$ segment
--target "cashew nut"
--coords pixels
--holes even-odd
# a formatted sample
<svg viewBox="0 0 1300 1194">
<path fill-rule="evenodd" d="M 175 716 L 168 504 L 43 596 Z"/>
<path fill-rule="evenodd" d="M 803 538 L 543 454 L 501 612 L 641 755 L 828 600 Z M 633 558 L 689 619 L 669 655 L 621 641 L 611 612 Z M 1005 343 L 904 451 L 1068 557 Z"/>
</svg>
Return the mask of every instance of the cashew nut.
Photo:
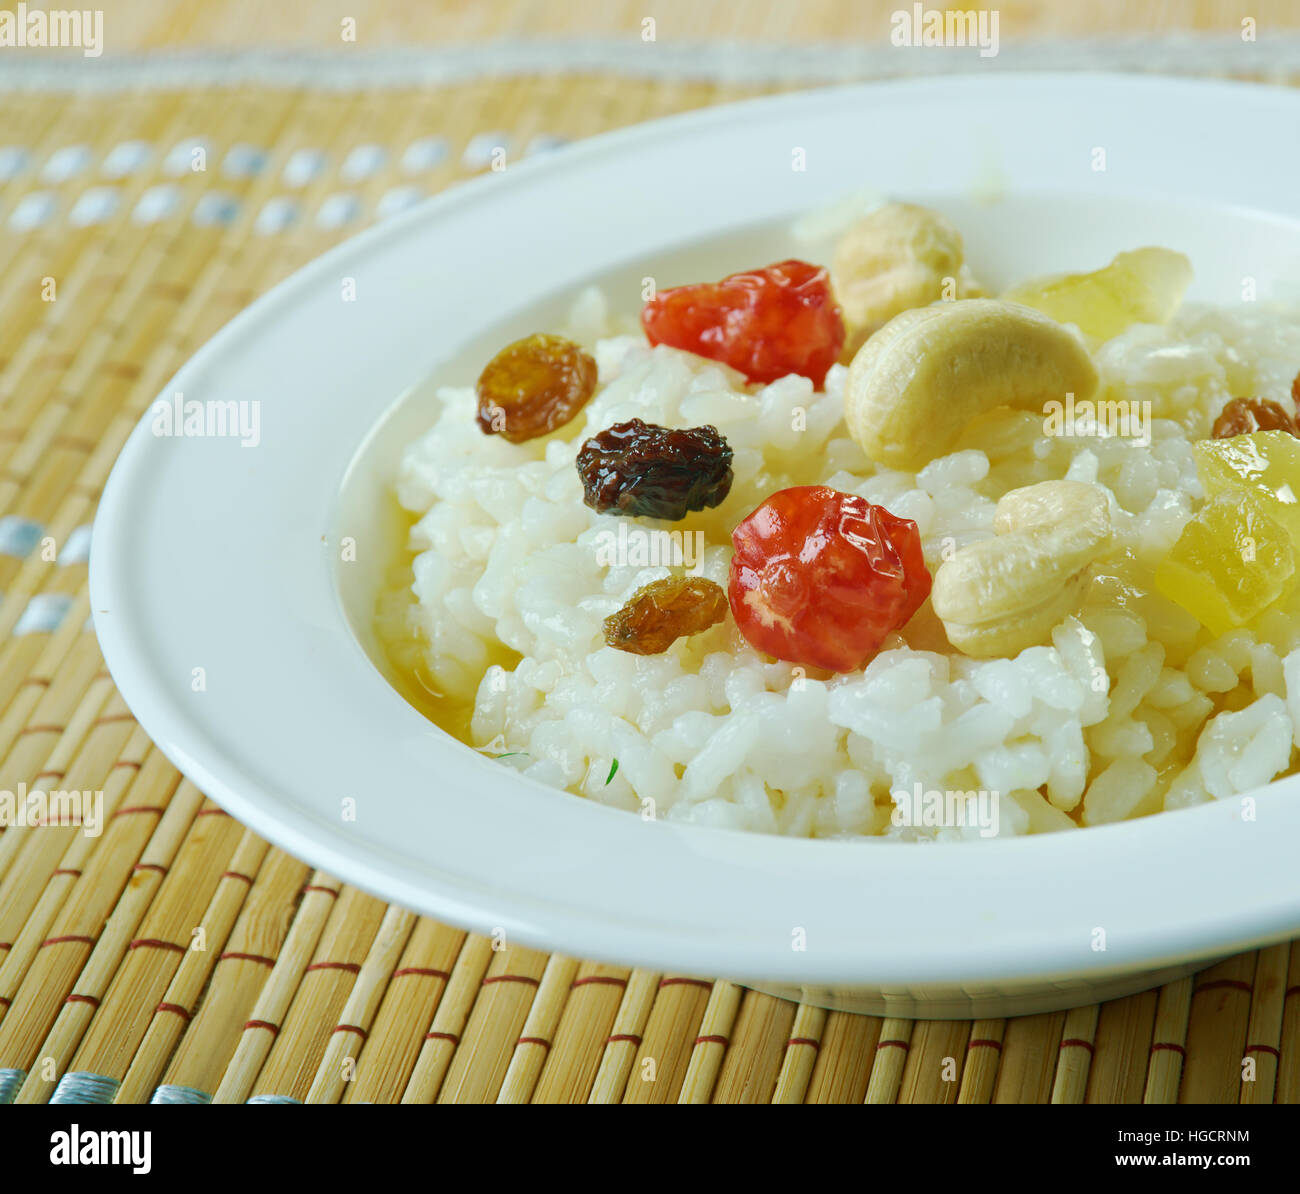
<svg viewBox="0 0 1300 1194">
<path fill-rule="evenodd" d="M 847 231 L 836 245 L 831 266 L 834 290 L 849 330 L 849 339 L 860 341 L 903 311 L 942 299 L 945 279 L 957 280 L 963 264 L 962 240 L 956 228 L 941 214 L 913 204 L 889 203 L 875 209 Z"/>
<path fill-rule="evenodd" d="M 1045 642 L 1053 628 L 1071 614 L 1077 613 L 1090 577 L 1090 565 L 1106 548 L 1112 536 L 1107 493 L 1088 483 L 1061 480 L 1045 482 L 1007 492 L 998 503 L 994 521 L 995 537 L 964 546 L 940 566 L 933 579 L 932 604 L 954 648 L 975 658 L 1016 655 L 1022 649 Z"/>
<path fill-rule="evenodd" d="M 979 413 L 1001 406 L 1040 410 L 1045 401 L 1073 395 L 1080 401 L 1092 396 L 1099 379 L 1087 351 L 1076 337 L 1055 321 L 1027 307 L 993 299 L 966 299 L 903 312 L 874 334 L 860 349 L 851 364 L 845 392 L 845 416 L 849 432 L 872 460 L 893 467 L 914 470 L 950 449 L 966 425 Z"/>
</svg>

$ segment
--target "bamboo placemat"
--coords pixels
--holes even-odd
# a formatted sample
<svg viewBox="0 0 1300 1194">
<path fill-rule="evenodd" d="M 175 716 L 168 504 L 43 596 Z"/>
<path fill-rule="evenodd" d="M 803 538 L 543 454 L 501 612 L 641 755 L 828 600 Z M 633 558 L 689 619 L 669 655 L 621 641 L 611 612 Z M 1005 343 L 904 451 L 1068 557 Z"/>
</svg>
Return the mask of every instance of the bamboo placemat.
<svg viewBox="0 0 1300 1194">
<path fill-rule="evenodd" d="M 71 827 L 9 827 L 0 834 L 0 1101 L 643 1102 L 1260 1102 L 1300 1100 L 1300 942 L 1246 954 L 1158 990 L 1067 1013 L 975 1022 L 912 1022 L 821 1011 L 701 977 L 631 970 L 507 947 L 386 905 L 271 847 L 232 820 L 175 771 L 139 728 L 105 672 L 88 616 L 87 560 L 94 505 L 125 436 L 177 367 L 241 307 L 330 244 L 487 165 L 497 145 L 513 157 L 611 127 L 752 94 L 764 87 L 572 74 L 332 92 L 257 85 L 122 89 L 108 96 L 41 90 L 0 95 L 0 223 L 0 788 L 50 786 L 104 792 L 106 826 L 98 838 Z"/>
</svg>

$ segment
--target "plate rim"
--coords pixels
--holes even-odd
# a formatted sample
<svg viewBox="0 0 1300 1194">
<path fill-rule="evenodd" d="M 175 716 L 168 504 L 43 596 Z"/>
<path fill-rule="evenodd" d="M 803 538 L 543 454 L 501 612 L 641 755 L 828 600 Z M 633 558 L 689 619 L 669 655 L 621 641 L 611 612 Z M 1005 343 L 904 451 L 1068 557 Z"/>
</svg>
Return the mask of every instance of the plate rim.
<svg viewBox="0 0 1300 1194">
<path fill-rule="evenodd" d="M 384 871 L 380 858 L 367 863 L 340 845 L 337 833 L 291 827 L 252 793 L 263 786 L 242 762 L 224 758 L 213 764 L 210 743 L 196 742 L 166 707 L 166 690 L 152 681 L 119 617 L 96 615 L 95 629 L 104 658 L 124 699 L 156 746 L 204 792 L 265 838 L 383 899 L 460 924 L 504 927 L 513 938 L 542 948 L 667 969 L 725 970 L 730 976 L 778 981 L 920 983 L 1043 979 L 1054 974 L 1109 973 L 1136 965 L 1155 966 L 1221 953 L 1240 939 L 1243 918 L 1252 921 L 1255 942 L 1280 938 L 1300 927 L 1300 892 L 1288 904 L 1227 914 L 1217 923 L 1171 936 L 1167 928 L 1137 935 L 1107 960 L 1087 965 L 1040 940 L 1043 953 L 1028 965 L 1024 956 L 938 963 L 912 954 L 864 968 L 860 955 L 820 955 L 815 966 L 798 959 L 782 963 L 773 950 L 733 952 L 734 966 L 717 956 L 729 948 L 709 939 L 691 940 L 681 927 L 611 934 L 607 916 L 564 905 L 564 927 L 552 924 L 539 931 L 534 917 L 503 909 L 489 891 L 459 894 Z M 996 90 L 1051 84 L 1109 83 L 1138 91 L 1252 94 L 1272 92 L 1300 111 L 1300 96 L 1285 88 L 1220 80 L 1187 80 L 1086 72 L 1027 72 L 996 76 L 963 75 L 867 83 L 766 96 L 687 112 L 597 135 L 511 169 L 504 178 L 484 177 L 460 184 L 391 219 L 362 231 L 300 268 L 238 314 L 188 359 L 158 393 L 165 397 L 185 379 L 219 365 L 224 353 L 264 322 L 270 321 L 344 261 L 358 260 L 386 241 L 399 241 L 411 231 L 491 187 L 524 186 L 538 171 L 551 171 L 656 138 L 723 126 L 760 110 L 823 104 L 840 97 L 922 89 L 939 91 L 976 84 Z M 120 551 L 128 490 L 147 461 L 149 411 L 152 399 L 115 463 L 96 512 L 90 574 L 92 609 L 117 611 L 130 583 Z M 1088 829 L 1086 852 L 1103 851 L 1103 842 L 1120 834 L 1139 848 L 1155 823 L 1161 827 L 1160 838 L 1202 840 L 1233 832 L 1229 807 L 1222 802 L 1166 817 Z M 649 833 L 727 836 L 724 854 L 739 836 L 755 856 L 778 852 L 896 850 L 898 843 L 803 841 L 704 828 L 655 825 Z M 940 843 L 927 846 L 927 853 L 961 856 L 976 850 L 1005 862 L 1013 849 L 1049 857 L 1077 836 L 1072 834 L 982 843 Z M 622 812 L 564 797 L 585 812 L 626 819 Z M 373 667 L 349 632 L 348 637 L 367 669 Z M 1293 811 L 1289 823 L 1300 829 L 1300 819 Z"/>
</svg>

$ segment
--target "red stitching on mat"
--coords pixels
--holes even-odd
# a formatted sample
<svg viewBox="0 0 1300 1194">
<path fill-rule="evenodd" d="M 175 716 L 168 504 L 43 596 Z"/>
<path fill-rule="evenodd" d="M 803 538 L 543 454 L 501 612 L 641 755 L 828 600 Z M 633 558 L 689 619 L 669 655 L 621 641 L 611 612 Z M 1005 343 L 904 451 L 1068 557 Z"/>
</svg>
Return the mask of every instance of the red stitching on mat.
<svg viewBox="0 0 1300 1194">
<path fill-rule="evenodd" d="M 43 948 L 47 946 L 68 943 L 79 943 L 93 946 L 96 942 L 95 937 L 74 935 L 67 935 L 63 936 L 56 936 L 43 940 L 39 948 Z"/>
<path fill-rule="evenodd" d="M 279 1026 L 270 1022 L 259 1020 L 249 1020 L 242 1025 L 245 1030 L 252 1029 L 265 1029 L 278 1036 Z"/>
<path fill-rule="evenodd" d="M 81 876 L 81 870 L 70 868 L 58 868 L 51 872 L 52 876 L 63 875 L 70 875 L 76 877 Z"/>
<path fill-rule="evenodd" d="M 787 1047 L 798 1046 L 809 1046 L 818 1051 L 820 1050 L 820 1041 L 812 1038 L 790 1038 L 787 1042 Z"/>
<path fill-rule="evenodd" d="M 353 974 L 357 974 L 360 968 L 359 964 L 344 962 L 337 962 L 328 961 L 324 962 L 314 963 L 306 967 L 307 972 L 323 970 L 342 970 Z"/>
<path fill-rule="evenodd" d="M 1177 1052 L 1181 1057 L 1186 1058 L 1186 1051 L 1184 1047 L 1175 1043 L 1167 1042 L 1153 1043 L 1150 1047 L 1150 1051 L 1153 1052 L 1160 1050 L 1164 1050 Z"/>
<path fill-rule="evenodd" d="M 56 770 L 47 770 L 36 774 L 33 778 L 33 783 L 39 782 L 43 778 L 49 777 L 57 779 L 62 779 L 66 775 L 66 771 Z"/>
<path fill-rule="evenodd" d="M 440 1032 L 431 1032 L 425 1035 L 425 1040 L 445 1040 L 453 1043 L 458 1046 L 460 1039 L 459 1035 L 455 1034 Z"/>
<path fill-rule="evenodd" d="M 167 875 L 167 868 L 159 864 L 150 864 L 138 863 L 133 866 L 133 871 L 153 871 L 163 875 Z"/>
<path fill-rule="evenodd" d="M 129 768 L 133 769 L 137 771 L 141 769 L 143 763 L 133 760 L 119 760 L 114 763 L 110 769 Z"/>
<path fill-rule="evenodd" d="M 1300 985 L 1296 985 L 1288 988 L 1284 994 L 1284 999 L 1289 998 L 1294 995 L 1300 994 Z"/>
<path fill-rule="evenodd" d="M 347 1032 L 357 1034 L 364 1041 L 368 1039 L 368 1031 L 358 1026 L 345 1024 L 340 1024 L 332 1029 L 332 1034 Z"/>
<path fill-rule="evenodd" d="M 302 892 L 320 892 L 325 893 L 337 898 L 339 894 L 338 890 L 319 885 L 304 885 Z"/>
<path fill-rule="evenodd" d="M 659 984 L 660 988 L 677 985 L 689 985 L 711 990 L 713 985 L 712 981 L 680 977 L 662 979 Z"/>
<path fill-rule="evenodd" d="M 130 814 L 148 813 L 161 814 L 166 810 L 161 806 L 126 806 L 115 811 L 112 816 L 117 817 Z"/>
<path fill-rule="evenodd" d="M 87 1004 L 96 1009 L 100 1006 L 100 999 L 94 996 L 79 994 L 69 994 L 65 1000 L 65 1004 L 74 1003 L 82 1003 Z"/>
<path fill-rule="evenodd" d="M 421 976 L 434 977 L 449 980 L 450 976 L 449 972 L 433 968 L 408 967 L 395 970 L 391 977 L 395 978 L 407 976 Z"/>
<path fill-rule="evenodd" d="M 185 946 L 159 939 L 142 938 L 131 941 L 126 949 L 133 950 L 140 948 L 155 948 L 184 954 L 186 950 Z"/>
<path fill-rule="evenodd" d="M 611 976 L 592 976 L 575 979 L 571 984 L 571 988 L 587 985 L 611 985 L 625 988 L 628 980 Z"/>
<path fill-rule="evenodd" d="M 897 1047 L 910 1052 L 910 1042 L 891 1039 L 887 1040 L 879 1041 L 876 1046 L 877 1050 L 887 1047 Z"/>
<path fill-rule="evenodd" d="M 714 1043 L 723 1045 L 724 1047 L 729 1045 L 729 1038 L 719 1035 L 701 1035 L 696 1038 L 694 1044 L 697 1045 Z"/>
<path fill-rule="evenodd" d="M 1225 988 L 1243 991 L 1247 993 L 1252 993 L 1252 985 L 1240 980 L 1232 980 L 1223 979 L 1209 981 L 1194 988 L 1193 994 L 1196 995 L 1209 990 Z"/>
<path fill-rule="evenodd" d="M 21 682 L 19 688 L 32 685 L 43 687 L 48 687 L 51 682 L 50 678 L 34 676 L 29 676 Z"/>
<path fill-rule="evenodd" d="M 228 817 L 229 815 L 224 809 L 216 808 L 200 809 L 196 815 L 197 817 L 210 816 L 219 816 Z"/>
<path fill-rule="evenodd" d="M 192 1013 L 187 1009 L 179 1005 L 162 1001 L 156 1008 L 156 1012 L 169 1012 L 178 1014 L 188 1021 L 192 1018 Z"/>
<path fill-rule="evenodd" d="M 1003 1042 L 995 1040 L 977 1038 L 968 1042 L 967 1050 L 977 1047 L 992 1047 L 996 1049 L 1001 1050 Z"/>
<path fill-rule="evenodd" d="M 12 1001 L 9 997 L 0 996 L 0 1004 L 6 1007 L 11 1006 Z"/>
<path fill-rule="evenodd" d="M 255 882 L 252 877 L 240 872 L 236 872 L 232 870 L 228 870 L 221 873 L 221 878 L 231 878 L 241 880 L 251 885 Z"/>
<path fill-rule="evenodd" d="M 219 962 L 227 960 L 239 960 L 257 962 L 272 967 L 275 965 L 275 959 L 267 956 L 238 952 L 226 952 L 219 956 L 217 960 Z"/>
<path fill-rule="evenodd" d="M 1245 1053 L 1262 1052 L 1270 1054 L 1280 1061 L 1280 1051 L 1276 1048 L 1272 1046 L 1260 1044 L 1248 1045 L 1245 1050 Z"/>
<path fill-rule="evenodd" d="M 643 1039 L 640 1035 L 634 1034 L 611 1034 L 606 1039 L 606 1043 L 627 1042 L 639 1047 Z"/>
<path fill-rule="evenodd" d="M 1094 1043 L 1083 1039 L 1075 1038 L 1068 1038 L 1061 1041 L 1060 1048 L 1073 1047 L 1083 1047 L 1091 1054 L 1095 1052 Z"/>
<path fill-rule="evenodd" d="M 92 727 L 97 726 L 122 722 L 134 722 L 134 715 L 129 713 L 124 713 L 109 715 L 104 715 L 92 722 Z"/>
<path fill-rule="evenodd" d="M 19 731 L 19 736 L 38 733 L 47 733 L 62 734 L 66 728 L 49 724 L 38 724 L 25 727 Z"/>
<path fill-rule="evenodd" d="M 527 984 L 536 987 L 539 985 L 539 980 L 528 976 L 516 975 L 500 975 L 485 977 L 482 981 L 482 985 L 486 985 L 504 982 L 515 982 Z"/>
<path fill-rule="evenodd" d="M 12 943 L 6 942 L 0 942 L 0 950 L 8 950 L 12 948 Z"/>
<path fill-rule="evenodd" d="M 551 1047 L 551 1042 L 542 1038 L 521 1036 L 517 1040 L 517 1045 L 537 1045 L 541 1046 L 547 1050 Z"/>
</svg>

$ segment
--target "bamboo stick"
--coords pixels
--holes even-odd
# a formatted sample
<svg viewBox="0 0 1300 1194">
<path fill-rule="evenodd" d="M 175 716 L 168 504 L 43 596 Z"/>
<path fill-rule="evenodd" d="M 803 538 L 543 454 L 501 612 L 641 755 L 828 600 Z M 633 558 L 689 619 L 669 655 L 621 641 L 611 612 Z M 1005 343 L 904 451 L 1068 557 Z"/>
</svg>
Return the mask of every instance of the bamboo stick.
<svg viewBox="0 0 1300 1194">
<path fill-rule="evenodd" d="M 289 933 L 301 892 L 309 873 L 306 865 L 277 850 L 271 850 L 256 875 L 224 951 L 216 959 L 212 979 L 201 1001 L 197 1015 L 189 1022 L 159 1086 L 151 1098 L 155 1102 L 209 1102 L 236 1050 L 245 1023 L 254 1015 L 254 1007 Z M 231 879 L 243 874 L 232 869 Z"/>
<path fill-rule="evenodd" d="M 1193 990 L 1185 1043 L 1186 1051 L 1179 1094 L 1179 1101 L 1196 1104 L 1236 1103 L 1240 1097 L 1257 954 L 1251 953 L 1231 958 L 1197 975 Z"/>
<path fill-rule="evenodd" d="M 16 1093 L 18 1084 L 32 1067 L 63 1006 L 73 992 L 84 963 L 93 950 L 139 858 L 159 826 L 159 820 L 178 789 L 179 777 L 159 752 L 151 748 L 140 766 L 134 770 L 126 757 L 117 772 L 124 790 L 120 796 L 115 792 L 115 809 L 101 842 L 73 886 L 70 898 L 63 906 L 29 962 L 23 950 L 7 961 L 3 975 L 5 1002 L 13 1005 L 0 1025 L 0 1068 L 11 1076 L 7 1095 L 0 1095 L 0 1102 Z M 176 830 L 173 820 L 164 831 L 164 841 Z M 197 808 L 198 795 L 191 792 L 186 795 Z M 51 1066 L 50 1078 L 58 1077 Z"/>
<path fill-rule="evenodd" d="M 496 1101 L 500 1103 L 528 1103 L 533 1096 L 578 971 L 579 962 L 561 955 L 551 954 L 517 1042 Z"/>
<path fill-rule="evenodd" d="M 249 1097 L 249 1102 L 302 1102 L 307 1098 L 365 958 L 381 926 L 385 911 L 383 903 L 347 885 L 342 887 L 311 962 L 306 968 Z"/>
<path fill-rule="evenodd" d="M 247 1098 L 272 1046 L 295 993 L 324 931 L 339 894 L 339 885 L 325 873 L 314 871 L 304 888 L 292 924 L 248 1020 L 243 1027 L 234 1053 L 211 1100 L 215 1103 L 243 1102 Z"/>
<path fill-rule="evenodd" d="M 437 1096 L 438 1103 L 480 1103 L 493 1101 L 498 1094 L 548 961 L 546 954 L 519 946 L 506 946 L 494 952 L 448 1068 L 446 1078 Z"/>
<path fill-rule="evenodd" d="M 645 1026 L 643 1039 L 627 1081 L 623 1096 L 623 1103 L 666 1103 L 676 1101 L 683 1085 L 689 1063 L 692 1044 L 699 1031 L 713 986 L 710 981 L 684 976 L 669 975 L 660 980 L 658 993 Z"/>
<path fill-rule="evenodd" d="M 802 1103 L 808 1094 L 823 1040 L 828 1014 L 824 1009 L 801 1003 L 798 1007 L 790 1031 L 772 1099 L 773 1104 Z"/>
<path fill-rule="evenodd" d="M 1086 1100 L 1091 1103 L 1135 1104 L 1143 1102 L 1156 1018 L 1158 992 L 1148 991 L 1100 1005 L 1097 1032 L 1092 1044 Z"/>
<path fill-rule="evenodd" d="M 411 1076 L 426 1032 L 440 1002 L 466 934 L 426 918 L 419 918 L 405 950 L 391 978 L 358 1064 L 356 1079 L 344 1093 L 343 1102 L 391 1103 L 399 1100 Z"/>
<path fill-rule="evenodd" d="M 75 835 L 8 950 L 0 960 L 0 999 L 12 999 L 44 941 L 54 934 L 53 927 L 58 922 L 70 897 L 77 913 L 92 899 L 98 908 L 100 921 L 107 918 L 112 901 L 125 883 L 145 838 L 140 838 L 134 850 L 119 847 L 114 839 L 120 835 L 130 837 L 130 822 L 115 815 L 141 769 L 152 745 L 137 727 L 105 778 L 100 833 L 110 835 L 103 843 L 85 832 Z M 79 883 L 87 869 L 93 873 L 97 889 Z M 7 1004 L 0 1004 L 0 1019 L 4 1016 Z M 154 770 L 162 769 L 155 760 Z"/>
<path fill-rule="evenodd" d="M 1002 1059 L 1004 1039 L 1008 1022 L 1004 1020 L 977 1020 L 971 1025 L 969 1038 L 966 1045 L 966 1058 L 962 1072 L 956 1101 L 960 1103 L 987 1103 L 992 1101 Z"/>
<path fill-rule="evenodd" d="M 533 1103 L 573 1103 L 585 1101 L 591 1093 L 607 1037 L 611 1032 L 630 974 L 628 969 L 594 963 L 580 963 L 532 1096 Z"/>
<path fill-rule="evenodd" d="M 1187 977 L 1166 985 L 1160 989 L 1156 1011 L 1146 1085 L 1143 1099 L 1144 1103 L 1172 1103 L 1176 1101 L 1182 1074 L 1186 1037 L 1193 990 L 1193 978 Z"/>
<path fill-rule="evenodd" d="M 48 1034 L 39 1046 L 38 1056 L 17 1096 L 17 1102 L 47 1102 L 73 1058 L 142 922 L 149 914 L 161 873 L 166 872 L 182 847 L 203 798 L 191 784 L 182 781 L 165 805 L 140 806 L 150 811 L 125 813 L 126 806 L 118 809 L 118 815 L 157 817 L 157 825 L 125 890 L 104 927 Z M 112 1086 L 94 1093 L 111 1097 Z M 111 1084 L 116 1076 L 106 1075 Z"/>
<path fill-rule="evenodd" d="M 491 939 L 470 933 L 465 938 L 422 1045 L 409 1081 L 402 1095 L 402 1103 L 432 1103 L 438 1098 L 482 983 L 494 956 Z"/>
<path fill-rule="evenodd" d="M 679 1103 L 705 1103 L 709 1102 L 726 1053 L 744 992 L 738 985 L 720 980 L 713 984 L 698 1032 L 690 1054 L 685 1076 L 677 1099 Z"/>
<path fill-rule="evenodd" d="M 1242 1070 L 1241 1088 L 1238 1101 L 1242 1103 L 1272 1103 L 1276 1092 L 1282 1035 L 1284 1004 L 1290 948 L 1288 944 L 1280 944 L 1259 951 Z M 1215 1042 L 1215 1049 L 1223 1049 L 1222 1040 Z"/>
<path fill-rule="evenodd" d="M 1066 1013 L 1051 1099 L 1053 1103 L 1083 1103 L 1086 1098 L 1100 1011 L 1098 1004 L 1073 1009 Z"/>
<path fill-rule="evenodd" d="M 390 904 L 385 912 L 382 922 L 345 1004 L 338 1024 L 334 1028 L 306 1100 L 310 1103 L 339 1102 L 348 1083 L 354 1080 L 358 1056 L 365 1046 L 370 1028 L 391 975 L 415 924 L 415 915 Z"/>
<path fill-rule="evenodd" d="M 604 1104 L 620 1102 L 628 1085 L 657 995 L 661 976 L 655 972 L 637 969 L 630 973 L 608 1037 L 588 1099 L 590 1103 Z"/>
<path fill-rule="evenodd" d="M 880 1022 L 874 1055 L 864 1099 L 867 1104 L 880 1104 L 893 1103 L 898 1100 L 910 1049 L 913 1030 L 913 1021 L 889 1016 Z"/>
<path fill-rule="evenodd" d="M 860 1104 L 867 1100 L 868 1087 L 876 1061 L 884 1021 L 878 1017 L 831 1011 L 827 1015 L 805 1102 L 813 1103 Z"/>
<path fill-rule="evenodd" d="M 1064 1034 L 1066 1013 L 1056 1012 L 1016 1018 L 1007 1021 L 1003 1040 L 1001 1065 L 998 1069 L 993 1101 L 1000 1103 L 1045 1103 L 1050 1101 L 1054 1075 Z"/>
<path fill-rule="evenodd" d="M 904 1103 L 954 1103 L 960 1090 L 961 1074 L 971 1030 L 970 1023 L 951 1021 L 918 1021 L 912 1029 L 909 1048 L 897 1100 Z"/>
<path fill-rule="evenodd" d="M 196 1010 L 201 996 L 210 981 L 217 958 L 221 955 L 245 900 L 270 846 L 250 831 L 244 829 L 226 870 L 220 873 L 214 894 L 197 928 L 197 935 L 186 950 L 136 1049 L 114 1100 L 119 1103 L 140 1103 L 147 1102 Z"/>
<path fill-rule="evenodd" d="M 774 1101 L 779 1077 L 783 1073 L 785 1059 L 791 1050 L 789 1043 L 796 1018 L 802 1007 L 792 1002 L 752 991 L 745 991 L 731 1034 L 731 1043 L 720 1056 L 720 1068 L 713 1093 L 713 1101 L 721 1103 L 766 1103 Z M 808 1059 L 808 1071 L 811 1072 L 811 1054 L 805 1049 Z"/>
<path fill-rule="evenodd" d="M 1300 1103 L 1300 942 L 1291 942 L 1283 1005 L 1283 1017 L 1281 1029 L 1281 1041 L 1275 1097 L 1275 1102 L 1290 1104 Z"/>
</svg>

